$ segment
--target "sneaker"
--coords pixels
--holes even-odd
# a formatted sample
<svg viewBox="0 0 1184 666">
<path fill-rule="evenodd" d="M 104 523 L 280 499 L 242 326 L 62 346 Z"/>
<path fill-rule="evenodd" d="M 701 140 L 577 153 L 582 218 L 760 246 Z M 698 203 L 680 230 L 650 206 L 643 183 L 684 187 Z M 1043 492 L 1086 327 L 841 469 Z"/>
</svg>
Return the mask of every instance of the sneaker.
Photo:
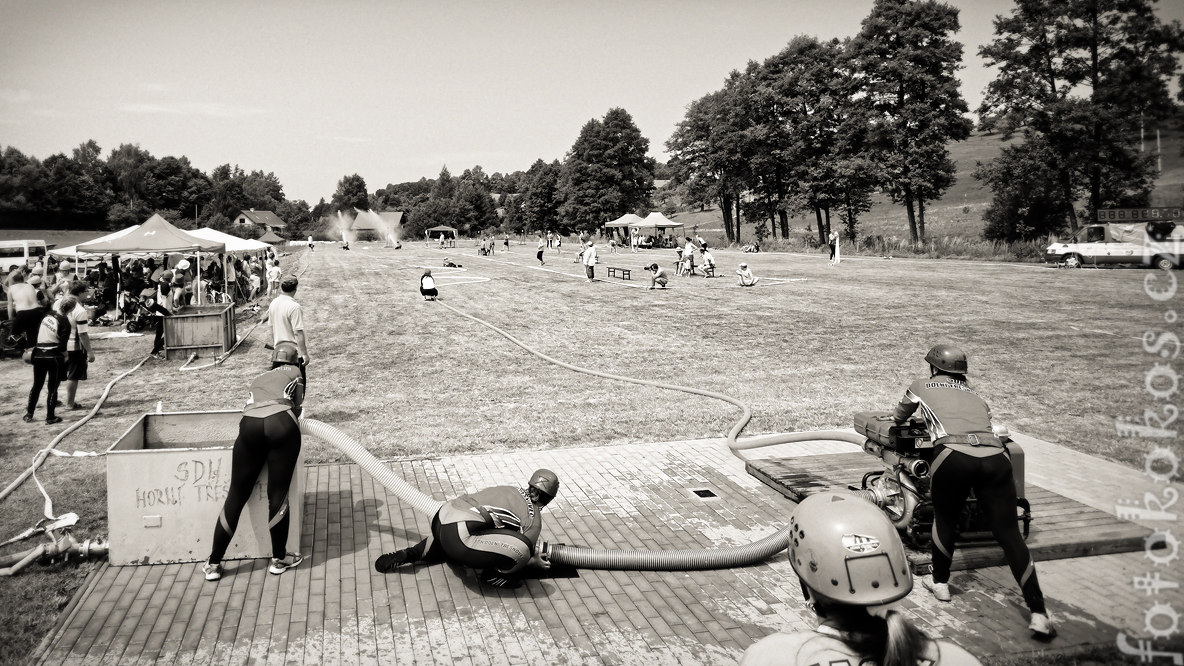
<svg viewBox="0 0 1184 666">
<path fill-rule="evenodd" d="M 27 423 L 31 423 L 35 420 L 33 414 L 25 414 L 23 417 L 23 421 Z"/>
<path fill-rule="evenodd" d="M 384 554 L 377 558 L 374 565 L 376 570 L 380 573 L 390 573 L 400 566 L 411 561 L 411 552 L 407 549 L 401 549 L 392 552 Z"/>
<path fill-rule="evenodd" d="M 1050 614 L 1046 613 L 1033 613 L 1030 621 L 1029 628 L 1037 637 L 1050 638 L 1056 636 L 1056 630 Z"/>
<path fill-rule="evenodd" d="M 922 583 L 925 588 L 931 591 L 936 599 L 943 602 L 949 602 L 952 598 L 948 583 L 938 583 L 934 581 L 932 574 L 922 577 Z"/>
<path fill-rule="evenodd" d="M 216 581 L 222 578 L 224 571 L 223 565 L 220 563 L 211 563 L 207 562 L 202 568 L 204 575 L 206 581 Z"/>
<path fill-rule="evenodd" d="M 272 558 L 269 568 L 269 573 L 276 575 L 280 575 L 289 569 L 294 568 L 304 560 L 303 556 L 296 553 L 287 553 L 284 559 Z"/>
<path fill-rule="evenodd" d="M 56 424 L 62 422 L 63 418 L 56 416 L 47 417 L 46 422 L 47 425 L 51 425 Z"/>
</svg>

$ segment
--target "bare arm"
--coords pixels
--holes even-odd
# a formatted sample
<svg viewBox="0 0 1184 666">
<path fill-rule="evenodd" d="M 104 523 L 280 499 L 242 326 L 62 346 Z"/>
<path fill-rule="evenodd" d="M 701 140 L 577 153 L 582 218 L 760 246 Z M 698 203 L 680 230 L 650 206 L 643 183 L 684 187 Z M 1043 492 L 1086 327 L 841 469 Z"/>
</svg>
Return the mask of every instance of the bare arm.
<svg viewBox="0 0 1184 666">
<path fill-rule="evenodd" d="M 296 342 L 300 356 L 304 359 L 305 364 L 309 363 L 310 358 L 307 350 L 305 332 L 302 330 L 295 331 Z"/>
</svg>

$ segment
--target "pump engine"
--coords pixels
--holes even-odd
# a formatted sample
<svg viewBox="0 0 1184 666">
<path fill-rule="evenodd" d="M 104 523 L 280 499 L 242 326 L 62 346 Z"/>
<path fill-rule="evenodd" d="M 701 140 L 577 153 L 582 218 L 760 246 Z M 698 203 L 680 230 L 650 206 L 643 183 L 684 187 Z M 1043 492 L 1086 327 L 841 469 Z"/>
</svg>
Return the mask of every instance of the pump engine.
<svg viewBox="0 0 1184 666">
<path fill-rule="evenodd" d="M 853 492 L 877 505 L 885 512 L 909 545 L 919 548 L 928 547 L 932 537 L 933 509 L 930 488 L 930 467 L 934 458 L 933 445 L 924 423 L 915 417 L 902 424 L 896 424 L 888 412 L 860 412 L 855 415 L 854 424 L 857 432 L 867 438 L 863 445 L 864 451 L 882 461 L 885 468 L 864 474 L 860 487 L 849 487 Z M 1027 538 L 1031 519 L 1031 510 L 1024 491 L 1024 453 L 1017 443 L 1004 436 L 1004 441 L 1011 458 L 1018 499 L 1017 520 L 1021 522 L 1021 533 Z M 958 540 L 963 541 L 987 540 L 993 537 L 981 515 L 972 491 L 960 518 Z"/>
</svg>

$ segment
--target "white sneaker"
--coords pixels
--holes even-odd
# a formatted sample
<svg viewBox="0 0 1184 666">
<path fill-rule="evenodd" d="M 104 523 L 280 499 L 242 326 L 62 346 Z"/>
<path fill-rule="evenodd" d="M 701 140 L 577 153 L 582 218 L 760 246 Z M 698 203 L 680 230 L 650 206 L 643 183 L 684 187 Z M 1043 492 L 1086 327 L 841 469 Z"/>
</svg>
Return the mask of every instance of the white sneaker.
<svg viewBox="0 0 1184 666">
<path fill-rule="evenodd" d="M 204 575 L 206 581 L 217 581 L 223 576 L 224 570 L 222 564 L 220 563 L 215 564 L 207 562 L 202 568 Z"/>
<path fill-rule="evenodd" d="M 270 565 L 268 570 L 270 574 L 279 575 L 289 569 L 294 568 L 301 563 L 304 559 L 302 555 L 295 553 L 287 553 L 284 559 L 272 558 Z"/>
<path fill-rule="evenodd" d="M 927 589 L 931 591 L 936 599 L 943 602 L 949 602 L 952 598 L 948 583 L 938 583 L 934 581 L 932 574 L 922 577 L 922 585 Z"/>
<path fill-rule="evenodd" d="M 1030 620 L 1029 629 L 1039 637 L 1045 637 L 1050 638 L 1056 636 L 1056 630 L 1051 615 L 1047 613 L 1033 613 Z"/>
</svg>

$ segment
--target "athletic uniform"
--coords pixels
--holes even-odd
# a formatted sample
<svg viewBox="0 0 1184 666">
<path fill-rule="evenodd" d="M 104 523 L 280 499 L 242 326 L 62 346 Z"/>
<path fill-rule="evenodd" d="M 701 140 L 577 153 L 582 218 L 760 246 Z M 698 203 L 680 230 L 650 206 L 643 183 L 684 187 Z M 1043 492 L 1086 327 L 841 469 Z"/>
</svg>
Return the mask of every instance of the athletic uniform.
<svg viewBox="0 0 1184 666">
<path fill-rule="evenodd" d="M 849 643 L 861 642 L 849 632 L 845 632 L 823 624 L 813 631 L 790 634 L 780 633 L 773 634 L 759 641 L 748 648 L 741 659 L 740 666 L 771 666 L 776 665 L 799 666 L 874 666 L 878 664 L 874 656 L 863 654 L 851 647 Z M 938 640 L 927 644 L 922 658 L 916 661 L 917 666 L 975 666 L 980 664 L 979 660 L 962 648 L 950 642 Z"/>
<path fill-rule="evenodd" d="M 480 569 L 495 569 L 502 574 L 513 574 L 525 566 L 534 552 L 535 545 L 541 534 L 541 508 L 529 499 L 528 491 L 510 486 L 496 486 L 461 496 L 443 505 L 432 520 L 432 535 L 410 548 L 413 561 L 435 562 L 445 560 Z"/>
<path fill-rule="evenodd" d="M 984 400 L 970 388 L 965 379 L 939 372 L 930 378 L 915 381 L 906 391 L 892 416 L 897 423 L 905 422 L 914 412 L 919 412 L 935 445 L 930 474 L 934 514 L 932 533 L 933 580 L 938 583 L 948 583 L 958 521 L 971 489 L 975 494 L 979 507 L 1002 548 L 1027 604 L 1033 613 L 1046 613 L 1044 601 L 1030 554 L 1021 534 L 1016 519 L 1017 495 L 1010 457 L 1002 441 L 993 434 L 990 409 Z"/>
<path fill-rule="evenodd" d="M 46 312 L 39 323 L 35 337 L 36 343 L 32 352 L 33 382 L 28 399 L 25 420 L 31 420 L 42 388 L 47 385 L 47 399 L 46 403 L 47 421 L 55 421 L 55 412 L 58 402 L 58 385 L 64 377 L 65 351 L 71 328 L 67 318 L 55 312 Z"/>
<path fill-rule="evenodd" d="M 288 491 L 301 447 L 301 433 L 297 421 L 304 396 L 304 387 L 299 368 L 289 364 L 283 364 L 255 378 L 250 387 L 250 395 L 239 424 L 239 433 L 233 446 L 231 476 L 227 497 L 215 528 L 209 562 L 213 564 L 220 563 L 237 527 L 238 521 L 262 470 L 266 467 L 268 474 L 267 489 L 269 512 L 269 527 L 274 558 L 284 558 L 289 528 Z"/>
</svg>

